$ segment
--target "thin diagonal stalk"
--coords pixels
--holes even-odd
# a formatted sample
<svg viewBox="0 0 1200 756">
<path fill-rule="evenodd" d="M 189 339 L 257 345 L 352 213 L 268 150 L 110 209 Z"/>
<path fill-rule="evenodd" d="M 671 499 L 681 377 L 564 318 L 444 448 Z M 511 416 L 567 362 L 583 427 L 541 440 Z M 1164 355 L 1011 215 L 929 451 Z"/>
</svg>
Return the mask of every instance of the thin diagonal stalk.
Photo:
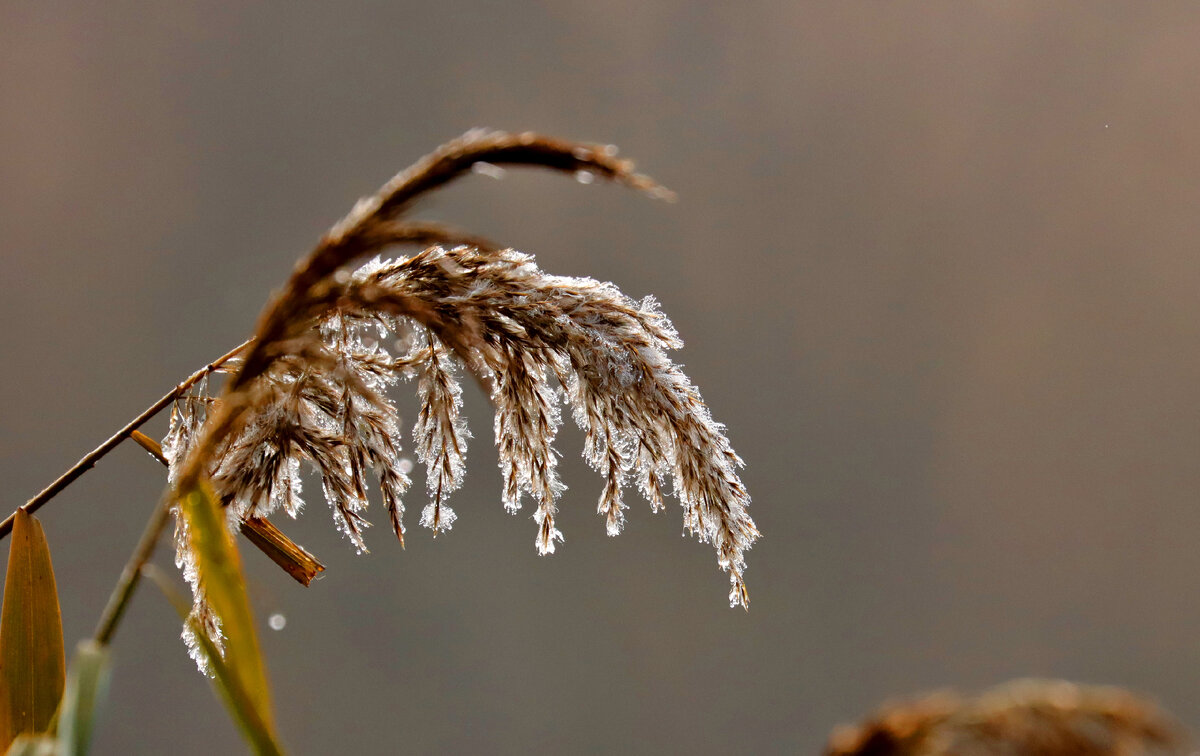
<svg viewBox="0 0 1200 756">
<path fill-rule="evenodd" d="M 252 339 L 244 342 L 193 374 L 132 420 L 98 447 L 86 455 L 51 484 L 21 507 L 28 513 L 33 513 L 90 469 L 102 458 L 142 426 L 203 378 L 235 356 L 251 343 Z M 15 517 L 15 513 L 0 522 L 0 540 L 11 532 Z"/>
<path fill-rule="evenodd" d="M 94 638 L 97 642 L 105 645 L 109 644 L 142 576 L 142 569 L 152 556 L 157 543 L 170 520 L 170 508 L 166 497 L 158 502 L 138 544 L 123 570 L 119 580 L 111 595 L 95 631 Z"/>
</svg>

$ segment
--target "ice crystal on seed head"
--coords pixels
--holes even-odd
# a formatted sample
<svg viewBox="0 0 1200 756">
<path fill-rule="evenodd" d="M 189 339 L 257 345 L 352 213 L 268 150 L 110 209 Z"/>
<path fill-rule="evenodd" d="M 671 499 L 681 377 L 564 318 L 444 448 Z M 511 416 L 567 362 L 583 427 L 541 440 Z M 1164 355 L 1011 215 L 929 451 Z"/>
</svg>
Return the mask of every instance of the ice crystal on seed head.
<svg viewBox="0 0 1200 756">
<path fill-rule="evenodd" d="M 564 485 L 559 478 L 554 444 L 564 402 L 585 435 L 583 456 L 605 479 L 597 507 L 609 535 L 618 535 L 626 521 L 625 491 L 633 483 L 656 511 L 663 507 L 666 480 L 682 505 L 685 529 L 717 550 L 718 565 L 731 576 L 730 605 L 745 604 L 744 553 L 759 535 L 747 510 L 749 498 L 736 472 L 742 463 L 691 382 L 666 354 L 682 342 L 653 297 L 633 301 L 609 282 L 545 275 L 530 256 L 510 250 L 492 253 L 469 247 L 433 247 L 409 259 L 373 259 L 343 279 L 336 309 L 321 316 L 294 344 L 303 357 L 279 360 L 253 386 L 255 413 L 212 466 L 214 486 L 242 517 L 263 516 L 280 509 L 294 516 L 301 510 L 300 463 L 317 470 L 337 527 L 360 552 L 365 550 L 367 494 L 373 477 L 397 537 L 404 538 L 402 497 L 408 488 L 396 409 L 387 392 L 401 376 L 415 377 L 419 408 L 412 430 L 416 456 L 424 466 L 429 504 L 423 508 L 419 522 L 436 533 L 449 530 L 457 516 L 445 500 L 463 484 L 468 432 L 462 412 L 461 362 L 490 386 L 505 509 L 516 513 L 525 495 L 533 501 L 537 552 L 550 555 L 564 538 L 555 520 Z M 190 397 L 179 405 L 167 440 L 175 461 L 201 422 L 207 398 Z M 439 330 L 390 312 L 390 302 L 418 300 L 446 314 Z M 394 342 L 408 348 L 400 358 L 381 345 Z"/>
<path fill-rule="evenodd" d="M 432 502 L 422 511 L 421 524 L 437 533 L 450 528 L 456 518 L 455 513 L 443 503 L 448 495 L 461 486 L 465 471 L 466 444 L 470 433 L 461 414 L 462 390 L 452 370 L 452 358 L 443 345 L 427 332 L 424 358 L 421 362 L 418 384 L 420 406 L 413 430 L 418 459 L 427 466 L 426 483 Z"/>
<path fill-rule="evenodd" d="M 420 521 L 421 525 L 433 531 L 435 535 L 440 532 L 450 530 L 458 515 L 450 507 L 436 501 L 428 504 L 422 511 Z"/>
</svg>

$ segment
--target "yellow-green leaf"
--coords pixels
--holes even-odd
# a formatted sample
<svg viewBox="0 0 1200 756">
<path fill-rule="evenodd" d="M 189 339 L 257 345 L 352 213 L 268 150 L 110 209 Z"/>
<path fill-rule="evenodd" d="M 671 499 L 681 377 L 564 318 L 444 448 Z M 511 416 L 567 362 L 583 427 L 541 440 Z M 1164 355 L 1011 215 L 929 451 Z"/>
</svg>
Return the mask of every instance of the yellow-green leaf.
<svg viewBox="0 0 1200 756">
<path fill-rule="evenodd" d="M 191 627 L 214 676 L 214 684 L 229 711 L 256 753 L 262 756 L 280 756 L 283 752 L 273 734 L 259 718 L 255 708 L 233 672 L 219 651 L 203 630 L 189 615 L 190 609 L 188 604 L 163 573 L 152 565 L 148 565 L 142 569 L 144 575 L 154 581 L 176 610 L 182 620 Z"/>
<path fill-rule="evenodd" d="M 233 538 L 226 526 L 225 513 L 206 482 L 185 493 L 181 508 L 187 520 L 192 547 L 196 555 L 201 587 L 209 605 L 220 621 L 222 630 L 226 637 L 224 663 L 240 691 L 245 695 L 253 709 L 255 717 L 268 734 L 274 731 L 269 688 L 243 578 L 240 557 Z"/>
<path fill-rule="evenodd" d="M 10 549 L 3 604 L 0 614 L 0 747 L 6 750 L 19 733 L 42 733 L 50 724 L 61 698 L 65 681 L 65 659 L 60 610 L 48 545 L 39 520 L 18 508 L 10 540 Z"/>
<path fill-rule="evenodd" d="M 60 756 L 85 756 L 89 748 L 97 705 L 104 697 L 108 687 L 110 663 L 109 649 L 91 639 L 78 644 L 69 669 L 57 730 L 60 746 Z"/>
<path fill-rule="evenodd" d="M 23 734 L 16 738 L 6 752 L 6 756 L 61 756 L 58 750 L 58 743 L 55 738 L 45 735 L 33 735 Z"/>
</svg>

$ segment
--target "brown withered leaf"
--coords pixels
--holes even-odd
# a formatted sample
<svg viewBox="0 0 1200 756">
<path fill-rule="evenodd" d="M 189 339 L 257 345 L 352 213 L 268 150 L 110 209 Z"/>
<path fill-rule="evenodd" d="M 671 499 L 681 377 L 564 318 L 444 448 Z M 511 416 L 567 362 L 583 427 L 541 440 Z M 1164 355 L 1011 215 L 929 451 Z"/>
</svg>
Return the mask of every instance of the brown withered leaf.
<svg viewBox="0 0 1200 756">
<path fill-rule="evenodd" d="M 18 734 L 43 732 L 49 726 L 61 698 L 65 683 L 65 656 L 60 609 L 48 544 L 39 520 L 23 510 L 17 510 L 12 533 L 3 605 L 0 615 L 0 748 L 6 749 Z"/>
</svg>

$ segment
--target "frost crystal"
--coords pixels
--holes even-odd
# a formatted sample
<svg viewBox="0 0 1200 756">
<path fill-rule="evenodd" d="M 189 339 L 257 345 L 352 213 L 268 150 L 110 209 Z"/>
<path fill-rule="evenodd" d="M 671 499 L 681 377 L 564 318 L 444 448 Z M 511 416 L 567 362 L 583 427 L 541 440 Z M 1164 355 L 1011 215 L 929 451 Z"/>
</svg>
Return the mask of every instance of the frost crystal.
<svg viewBox="0 0 1200 756">
<path fill-rule="evenodd" d="M 337 304 L 292 340 L 293 355 L 279 358 L 252 386 L 253 415 L 211 464 L 213 485 L 241 519 L 282 510 L 294 518 L 301 509 L 301 462 L 317 471 L 337 528 L 363 552 L 370 475 L 374 478 L 397 538 L 404 539 L 403 504 L 411 462 L 402 458 L 398 415 L 387 391 L 402 377 L 415 377 L 420 407 L 412 427 L 416 456 L 424 466 L 429 499 L 419 523 L 437 533 L 449 530 L 458 515 L 445 502 L 463 483 L 469 433 L 463 416 L 458 361 L 490 387 L 505 509 L 516 513 L 525 494 L 533 500 L 537 553 L 550 555 L 565 538 L 556 525 L 557 503 L 565 487 L 558 477 L 555 441 L 564 402 L 585 434 L 584 459 L 605 477 L 597 507 L 609 535 L 618 535 L 626 520 L 625 489 L 633 482 L 656 512 L 663 507 L 665 480 L 682 505 L 685 529 L 716 548 L 719 566 L 731 575 L 730 605 L 745 605 L 744 554 L 758 536 L 737 470 L 742 464 L 690 381 L 666 355 L 683 344 L 654 299 L 631 300 L 607 282 L 544 275 L 529 256 L 512 251 L 486 252 L 472 247 L 431 248 L 409 259 L 370 261 L 340 281 Z M 213 403 L 205 394 L 179 400 L 164 446 L 174 472 Z M 391 303 L 421 301 L 443 314 L 433 324 L 394 314 Z M 195 565 L 187 551 L 186 527 L 180 519 L 176 538 L 179 566 L 196 589 Z M 383 343 L 406 346 L 405 355 L 394 358 Z"/>
<path fill-rule="evenodd" d="M 418 459 L 427 467 L 427 487 L 433 501 L 422 511 L 421 524 L 437 533 L 449 529 L 456 518 L 454 512 L 444 505 L 444 498 L 461 486 L 465 470 L 466 441 L 470 434 L 461 415 L 461 388 L 451 371 L 450 356 L 443 345 L 435 339 L 431 333 L 426 333 L 427 345 L 418 385 L 420 407 L 413 431 Z"/>
</svg>

